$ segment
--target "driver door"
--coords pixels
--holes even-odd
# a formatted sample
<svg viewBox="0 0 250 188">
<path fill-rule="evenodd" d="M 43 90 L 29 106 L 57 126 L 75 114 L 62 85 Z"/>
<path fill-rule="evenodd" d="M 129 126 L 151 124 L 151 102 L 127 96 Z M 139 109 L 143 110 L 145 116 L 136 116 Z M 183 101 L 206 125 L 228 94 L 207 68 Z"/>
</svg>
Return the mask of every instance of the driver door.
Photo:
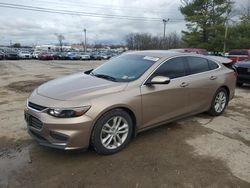
<svg viewBox="0 0 250 188">
<path fill-rule="evenodd" d="M 184 76 L 186 76 L 187 72 L 187 66 L 185 60 L 186 59 L 182 57 L 178 57 L 169 60 L 165 62 L 150 76 L 149 81 L 156 76 L 163 76 L 171 78 L 170 83 L 166 84 L 146 84 L 141 87 L 142 105 L 142 111 L 143 123 L 141 128 L 145 128 L 152 125 L 157 124 L 188 113 L 187 99 L 188 95 L 188 85 L 186 85 Z"/>
</svg>

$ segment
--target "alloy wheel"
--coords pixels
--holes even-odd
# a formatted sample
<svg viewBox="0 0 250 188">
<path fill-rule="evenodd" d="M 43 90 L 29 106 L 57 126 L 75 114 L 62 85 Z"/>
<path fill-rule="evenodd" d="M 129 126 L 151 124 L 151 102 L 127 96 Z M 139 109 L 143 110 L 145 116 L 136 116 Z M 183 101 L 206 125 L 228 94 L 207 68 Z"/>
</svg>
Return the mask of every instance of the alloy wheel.
<svg viewBox="0 0 250 188">
<path fill-rule="evenodd" d="M 214 108 L 217 113 L 221 113 L 224 109 L 226 105 L 227 101 L 227 97 L 225 92 L 221 91 L 217 94 L 217 95 L 215 99 Z"/>
<path fill-rule="evenodd" d="M 128 135 L 129 130 L 129 126 L 127 121 L 126 120 L 126 119 L 121 116 L 115 116 L 108 120 L 103 126 L 101 132 L 101 136 L 100 134 L 101 141 L 104 147 L 108 149 L 115 149 L 121 146 L 125 141 Z"/>
</svg>

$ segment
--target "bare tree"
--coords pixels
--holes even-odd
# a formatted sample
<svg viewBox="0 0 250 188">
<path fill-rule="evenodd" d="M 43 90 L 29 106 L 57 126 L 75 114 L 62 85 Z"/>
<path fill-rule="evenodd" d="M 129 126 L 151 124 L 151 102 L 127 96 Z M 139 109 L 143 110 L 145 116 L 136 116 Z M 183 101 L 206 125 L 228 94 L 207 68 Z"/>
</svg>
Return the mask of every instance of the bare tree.
<svg viewBox="0 0 250 188">
<path fill-rule="evenodd" d="M 63 47 L 62 49 L 63 45 L 63 40 L 65 40 L 65 37 L 61 34 L 56 34 L 58 33 L 55 34 L 57 37 L 60 48 L 61 53 L 63 51 Z"/>
<path fill-rule="evenodd" d="M 180 36 L 177 33 L 173 32 L 175 33 L 171 33 L 165 36 L 165 38 L 157 36 L 152 36 L 151 34 L 145 33 L 131 33 L 127 35 L 125 39 L 127 44 L 127 47 L 132 50 L 141 50 L 160 49 L 167 49 L 183 47 L 183 43 Z"/>
</svg>

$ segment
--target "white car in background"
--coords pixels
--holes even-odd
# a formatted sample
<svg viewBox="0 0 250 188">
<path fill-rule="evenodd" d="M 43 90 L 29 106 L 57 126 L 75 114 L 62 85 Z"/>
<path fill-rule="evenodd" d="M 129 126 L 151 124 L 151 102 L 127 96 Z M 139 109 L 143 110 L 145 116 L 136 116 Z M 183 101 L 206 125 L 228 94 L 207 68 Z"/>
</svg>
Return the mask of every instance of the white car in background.
<svg viewBox="0 0 250 188">
<path fill-rule="evenodd" d="M 32 55 L 32 58 L 37 59 L 38 59 L 38 57 L 41 52 L 39 51 L 34 51 Z"/>
<path fill-rule="evenodd" d="M 18 53 L 19 57 L 19 58 L 24 59 L 31 59 L 32 57 L 31 53 L 27 51 L 21 51 Z"/>
<path fill-rule="evenodd" d="M 90 60 L 91 59 L 90 55 L 89 55 L 85 53 L 80 53 L 79 55 L 81 60 Z"/>
</svg>

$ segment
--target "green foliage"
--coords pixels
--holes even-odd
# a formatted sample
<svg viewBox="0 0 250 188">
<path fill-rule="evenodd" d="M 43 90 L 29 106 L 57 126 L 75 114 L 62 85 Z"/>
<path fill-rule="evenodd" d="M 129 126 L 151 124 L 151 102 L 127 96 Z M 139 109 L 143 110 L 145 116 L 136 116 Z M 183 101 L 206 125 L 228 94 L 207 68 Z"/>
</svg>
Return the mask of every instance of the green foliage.
<svg viewBox="0 0 250 188">
<path fill-rule="evenodd" d="M 180 8 L 181 13 L 183 14 L 187 23 L 187 27 L 188 31 L 183 31 L 183 39 L 187 46 L 192 47 L 201 48 L 205 48 L 211 51 L 221 51 L 223 47 L 225 28 L 224 26 L 227 19 L 227 15 L 231 12 L 232 4 L 229 0 L 193 0 L 182 6 Z"/>
<path fill-rule="evenodd" d="M 250 22 L 247 23 L 243 21 L 235 25 L 230 27 L 229 30 L 227 42 L 227 47 L 229 50 L 232 49 L 250 49 Z"/>
<path fill-rule="evenodd" d="M 16 48 L 20 48 L 21 46 L 21 44 L 20 43 L 17 43 L 13 44 L 13 47 Z"/>
</svg>

